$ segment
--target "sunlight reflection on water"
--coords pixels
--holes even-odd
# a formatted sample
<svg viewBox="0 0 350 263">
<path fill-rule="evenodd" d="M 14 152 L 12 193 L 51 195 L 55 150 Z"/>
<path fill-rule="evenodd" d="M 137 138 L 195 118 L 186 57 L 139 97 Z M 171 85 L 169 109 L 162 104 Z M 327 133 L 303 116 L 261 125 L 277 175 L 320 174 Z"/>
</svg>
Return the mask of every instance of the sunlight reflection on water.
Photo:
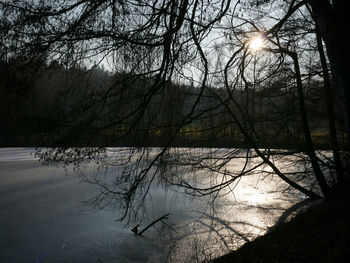
<svg viewBox="0 0 350 263">
<path fill-rule="evenodd" d="M 228 252 L 239 247 L 248 241 L 263 234 L 272 226 L 283 211 L 299 200 L 296 198 L 286 198 L 282 195 L 277 193 L 269 193 L 276 185 L 276 181 L 267 183 L 262 188 L 254 187 L 255 179 L 249 178 L 241 182 L 234 190 L 234 194 L 216 199 L 214 203 L 205 203 L 205 201 L 198 203 L 189 207 L 186 213 L 190 214 L 186 223 L 178 226 L 177 231 L 181 234 L 176 235 L 175 239 L 177 243 L 171 257 L 171 262 L 190 262 L 199 258 L 200 260 L 211 259 Z"/>
<path fill-rule="evenodd" d="M 170 213 L 169 219 L 159 224 L 155 225 L 155 229 L 148 230 L 145 235 L 159 241 L 161 254 L 160 261 L 177 262 L 188 262 L 208 260 L 228 252 L 241 246 L 245 243 L 265 233 L 271 227 L 285 210 L 303 198 L 281 192 L 286 188 L 286 184 L 274 176 L 262 177 L 259 173 L 248 176 L 242 177 L 239 183 L 230 191 L 225 194 L 217 196 L 213 201 L 210 196 L 196 197 L 185 195 L 183 190 L 173 187 L 166 188 L 161 185 L 152 186 L 144 205 L 138 213 L 139 218 L 143 218 L 143 226 L 166 213 Z M 200 173 L 188 176 L 195 178 L 197 184 L 206 185 L 211 182 L 207 175 Z M 240 163 L 236 160 L 227 165 L 228 170 L 239 170 L 245 164 L 242 159 Z M 120 153 L 114 151 L 110 156 L 114 157 Z M 228 150 L 223 148 L 220 153 L 225 154 Z M 110 169 L 111 174 L 119 173 Z M 269 167 L 262 168 L 271 171 Z M 137 220 L 130 224 L 137 224 Z M 158 150 L 154 150 L 154 156 Z M 202 152 L 199 148 L 197 151 Z"/>
</svg>

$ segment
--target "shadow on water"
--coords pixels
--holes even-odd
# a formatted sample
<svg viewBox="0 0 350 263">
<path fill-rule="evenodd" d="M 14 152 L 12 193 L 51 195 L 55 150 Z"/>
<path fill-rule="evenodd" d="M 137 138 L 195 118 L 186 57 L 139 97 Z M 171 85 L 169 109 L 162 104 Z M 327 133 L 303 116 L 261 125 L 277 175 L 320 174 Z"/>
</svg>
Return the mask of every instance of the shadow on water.
<svg viewBox="0 0 350 263">
<path fill-rule="evenodd" d="M 274 213 L 270 213 L 270 207 L 266 207 L 242 204 L 224 205 L 215 204 L 215 209 L 199 210 L 191 211 L 192 218 L 185 224 L 178 227 L 176 233 L 173 233 L 168 243 L 167 252 L 167 260 L 171 262 L 204 262 L 209 261 L 221 255 L 236 249 L 245 243 L 254 239 L 258 236 L 263 234 L 267 231 L 269 227 L 274 221 Z M 279 213 L 283 212 L 283 208 L 272 208 Z M 270 221 L 266 226 L 267 220 Z"/>
<path fill-rule="evenodd" d="M 130 232 L 138 224 L 140 231 L 158 218 L 169 213 L 167 219 L 161 220 L 148 229 L 142 236 L 135 235 L 135 245 L 142 247 L 141 243 L 152 243 L 154 249 L 145 262 L 203 262 L 208 261 L 235 249 L 265 233 L 275 225 L 276 221 L 292 205 L 299 201 L 293 196 L 289 197 L 275 190 L 276 180 L 265 182 L 264 190 L 257 191 L 255 179 L 251 178 L 241 181 L 239 186 L 234 189 L 234 194 L 230 195 L 217 196 L 213 199 L 209 196 L 196 197 L 187 195 L 177 188 L 165 187 L 161 184 L 156 184 L 151 187 L 141 206 L 137 207 L 125 226 Z M 95 176 L 93 171 L 85 172 L 83 179 L 87 183 L 95 181 L 86 180 L 90 175 Z M 108 175 L 109 171 L 101 177 L 109 183 L 114 183 Z M 93 183 L 96 191 L 104 191 L 104 187 L 99 189 L 100 184 Z"/>
</svg>

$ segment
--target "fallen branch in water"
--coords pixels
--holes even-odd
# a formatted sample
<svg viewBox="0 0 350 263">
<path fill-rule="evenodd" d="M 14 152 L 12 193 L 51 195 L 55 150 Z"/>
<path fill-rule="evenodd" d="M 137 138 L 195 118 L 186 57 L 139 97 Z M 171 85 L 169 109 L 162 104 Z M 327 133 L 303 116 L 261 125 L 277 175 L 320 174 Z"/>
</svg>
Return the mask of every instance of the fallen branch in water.
<svg viewBox="0 0 350 263">
<path fill-rule="evenodd" d="M 169 213 L 166 214 L 160 217 L 152 222 L 146 227 L 142 230 L 143 231 L 138 232 L 138 227 L 139 229 L 140 224 L 136 225 L 131 231 L 132 231 L 137 235 L 141 235 L 152 226 L 158 222 L 164 219 L 168 219 L 168 216 L 171 214 Z"/>
</svg>

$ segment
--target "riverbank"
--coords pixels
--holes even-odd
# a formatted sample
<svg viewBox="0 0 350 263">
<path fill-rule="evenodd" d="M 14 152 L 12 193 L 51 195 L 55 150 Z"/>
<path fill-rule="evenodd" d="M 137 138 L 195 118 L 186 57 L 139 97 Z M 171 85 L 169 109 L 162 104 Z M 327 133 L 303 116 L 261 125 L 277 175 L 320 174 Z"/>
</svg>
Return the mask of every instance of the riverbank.
<svg viewBox="0 0 350 263">
<path fill-rule="evenodd" d="M 303 212 L 287 223 L 281 225 L 264 235 L 251 242 L 247 243 L 239 249 L 233 252 L 223 256 L 213 261 L 213 263 L 240 262 L 350 262 L 350 233 L 348 212 L 350 207 L 350 198 L 346 194 L 328 201 L 323 201 L 310 207 L 307 211 Z"/>
</svg>

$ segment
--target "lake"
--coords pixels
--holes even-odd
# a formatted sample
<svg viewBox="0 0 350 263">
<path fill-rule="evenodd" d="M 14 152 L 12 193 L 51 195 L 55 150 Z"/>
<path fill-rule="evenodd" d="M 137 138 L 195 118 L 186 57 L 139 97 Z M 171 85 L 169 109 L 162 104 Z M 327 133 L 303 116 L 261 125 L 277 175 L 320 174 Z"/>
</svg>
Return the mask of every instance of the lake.
<svg viewBox="0 0 350 263">
<path fill-rule="evenodd" d="M 135 262 L 191 262 L 207 260 L 228 252 L 264 233 L 273 225 L 285 210 L 302 199 L 302 197 L 279 193 L 285 186 L 277 177 L 262 179 L 257 175 L 242 177 L 236 187 L 224 195 L 220 195 L 213 201 L 209 196 L 195 197 L 187 195 L 178 188 L 169 188 L 156 184 L 151 187 L 144 204 L 137 212 L 138 218 L 131 217 L 128 223 L 116 221 L 120 217 L 122 212 L 118 207 L 110 206 L 99 209 L 86 203 L 101 190 L 97 186 L 82 181 L 81 173 L 91 176 L 102 172 L 107 179 L 109 174 L 102 170 L 96 170 L 93 165 L 88 165 L 77 171 L 70 168 L 65 169 L 52 165 L 44 165 L 35 157 L 33 148 L 0 148 L 0 262 Z M 142 216 L 141 229 L 166 213 L 170 213 L 167 219 L 154 225 L 141 236 L 135 235 L 131 230 Z M 207 180 L 203 177 L 199 180 Z M 112 167 L 109 171 L 114 172 Z"/>
</svg>

